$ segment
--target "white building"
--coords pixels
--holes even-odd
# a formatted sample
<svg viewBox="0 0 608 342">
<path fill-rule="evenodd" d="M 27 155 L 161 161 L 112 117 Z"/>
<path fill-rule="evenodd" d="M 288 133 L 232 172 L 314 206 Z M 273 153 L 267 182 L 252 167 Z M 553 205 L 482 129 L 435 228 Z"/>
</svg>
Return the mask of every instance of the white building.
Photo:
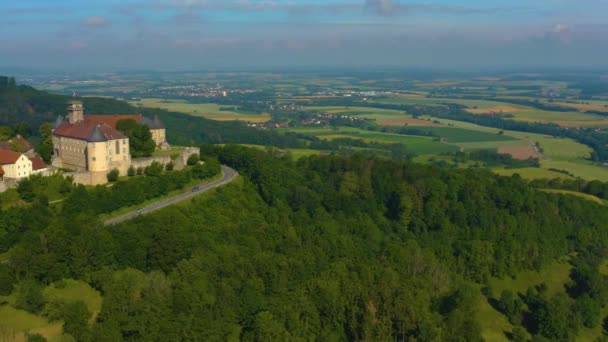
<svg viewBox="0 0 608 342">
<path fill-rule="evenodd" d="M 23 154 L 16 152 L 5 150 L 0 150 L 0 178 L 4 179 L 20 179 L 29 177 L 33 173 L 32 162 L 28 157 Z"/>
</svg>

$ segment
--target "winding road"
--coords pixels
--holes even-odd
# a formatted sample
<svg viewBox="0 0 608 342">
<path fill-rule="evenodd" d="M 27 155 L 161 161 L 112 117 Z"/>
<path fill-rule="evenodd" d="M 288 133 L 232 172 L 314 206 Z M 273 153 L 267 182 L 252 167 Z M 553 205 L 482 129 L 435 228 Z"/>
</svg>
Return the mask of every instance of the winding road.
<svg viewBox="0 0 608 342">
<path fill-rule="evenodd" d="M 223 176 L 221 179 L 210 183 L 195 186 L 187 192 L 168 198 L 122 215 L 108 220 L 104 222 L 104 226 L 113 225 L 132 219 L 141 215 L 147 214 L 166 207 L 191 198 L 215 188 L 222 186 L 230 182 L 238 176 L 238 172 L 231 168 L 225 165 L 221 166 Z"/>
</svg>

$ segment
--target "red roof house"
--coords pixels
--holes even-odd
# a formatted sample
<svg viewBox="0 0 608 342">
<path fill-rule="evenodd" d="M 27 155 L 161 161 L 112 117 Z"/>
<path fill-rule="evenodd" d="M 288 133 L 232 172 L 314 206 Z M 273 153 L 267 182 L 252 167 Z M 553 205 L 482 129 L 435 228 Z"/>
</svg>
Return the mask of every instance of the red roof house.
<svg viewBox="0 0 608 342">
<path fill-rule="evenodd" d="M 8 150 L 0 150 L 0 165 L 7 165 L 14 164 L 20 158 L 22 154 L 20 153 Z"/>
<path fill-rule="evenodd" d="M 39 157 L 32 157 L 34 158 L 29 158 L 32 162 L 32 167 L 33 171 L 39 171 L 47 168 L 47 166 L 45 162 Z"/>
</svg>

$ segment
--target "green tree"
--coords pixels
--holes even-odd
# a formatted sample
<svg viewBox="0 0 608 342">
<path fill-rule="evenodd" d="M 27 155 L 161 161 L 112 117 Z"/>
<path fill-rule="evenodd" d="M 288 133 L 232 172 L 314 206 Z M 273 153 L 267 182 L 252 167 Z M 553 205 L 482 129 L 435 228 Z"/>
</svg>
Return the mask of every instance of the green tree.
<svg viewBox="0 0 608 342">
<path fill-rule="evenodd" d="M 584 326 L 591 329 L 595 327 L 600 323 L 601 316 L 601 307 L 597 300 L 592 299 L 589 295 L 585 293 L 580 297 L 576 301 L 574 308 L 581 320 Z"/>
<path fill-rule="evenodd" d="M 193 166 L 199 163 L 200 158 L 198 154 L 193 154 L 189 156 L 187 160 L 187 165 Z"/>
<path fill-rule="evenodd" d="M 10 271 L 10 270 L 6 265 L 0 264 L 0 296 L 7 296 L 11 294 L 16 280 L 14 276 Z"/>
<path fill-rule="evenodd" d="M 19 195 L 24 201 L 31 202 L 35 199 L 36 195 L 33 182 L 31 179 L 27 178 L 28 179 L 23 179 L 19 182 L 17 187 L 17 191 Z"/>
<path fill-rule="evenodd" d="M 43 336 L 39 334 L 27 334 L 27 342 L 47 342 L 47 339 Z"/>
<path fill-rule="evenodd" d="M 118 180 L 119 176 L 119 170 L 115 168 L 114 167 L 107 175 L 107 180 L 110 182 L 115 182 Z"/>
<path fill-rule="evenodd" d="M 17 285 L 15 307 L 34 313 L 39 313 L 42 309 L 46 301 L 42 293 L 43 287 L 40 283 L 33 279 L 27 279 L 22 281 Z"/>
<path fill-rule="evenodd" d="M 258 341 L 270 342 L 275 341 L 283 341 L 289 339 L 289 335 L 287 331 L 283 325 L 278 321 L 274 317 L 270 312 L 264 311 L 256 315 L 254 326 L 255 340 Z"/>
<path fill-rule="evenodd" d="M 24 138 L 28 138 L 32 135 L 32 130 L 31 126 L 27 123 L 23 122 L 19 123 L 17 123 L 14 127 L 14 133 L 23 136 Z"/>
<path fill-rule="evenodd" d="M 136 169 L 132 166 L 130 166 L 127 172 L 127 175 L 130 177 L 132 177 L 136 175 Z"/>
<path fill-rule="evenodd" d="M 64 323 L 63 328 L 65 333 L 72 335 L 77 341 L 88 341 L 91 337 L 88 322 L 90 314 L 85 303 L 81 301 L 67 303 L 64 308 Z"/>
<path fill-rule="evenodd" d="M 503 290 L 500 297 L 498 304 L 499 310 L 507 316 L 509 320 L 512 324 L 518 324 L 521 322 L 523 311 L 523 303 L 512 291 L 508 290 Z"/>
<path fill-rule="evenodd" d="M 163 174 L 162 173 L 164 168 L 162 164 L 160 162 L 154 161 L 152 164 L 145 168 L 144 172 L 146 176 L 153 177 L 158 177 Z"/>
<path fill-rule="evenodd" d="M 52 130 L 53 128 L 52 124 L 48 123 L 44 123 L 40 126 L 38 131 L 42 140 L 37 150 L 37 151 L 40 156 L 46 163 L 50 163 L 52 158 L 53 152 Z"/>
<path fill-rule="evenodd" d="M 117 124 L 117 129 L 127 136 L 129 138 L 130 150 L 133 157 L 150 157 L 156 148 L 156 144 L 153 139 L 150 130 L 147 126 L 138 124 L 134 119 L 119 120 Z"/>
</svg>

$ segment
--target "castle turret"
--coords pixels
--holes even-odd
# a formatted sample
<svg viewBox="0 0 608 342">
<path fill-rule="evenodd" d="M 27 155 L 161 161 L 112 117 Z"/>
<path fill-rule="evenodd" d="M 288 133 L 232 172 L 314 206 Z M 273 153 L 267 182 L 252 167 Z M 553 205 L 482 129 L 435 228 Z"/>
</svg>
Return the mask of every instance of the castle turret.
<svg viewBox="0 0 608 342">
<path fill-rule="evenodd" d="M 76 123 L 84 121 L 84 109 L 83 104 L 81 101 L 77 100 L 70 100 L 67 107 L 69 120 L 70 124 L 76 124 Z"/>
</svg>

